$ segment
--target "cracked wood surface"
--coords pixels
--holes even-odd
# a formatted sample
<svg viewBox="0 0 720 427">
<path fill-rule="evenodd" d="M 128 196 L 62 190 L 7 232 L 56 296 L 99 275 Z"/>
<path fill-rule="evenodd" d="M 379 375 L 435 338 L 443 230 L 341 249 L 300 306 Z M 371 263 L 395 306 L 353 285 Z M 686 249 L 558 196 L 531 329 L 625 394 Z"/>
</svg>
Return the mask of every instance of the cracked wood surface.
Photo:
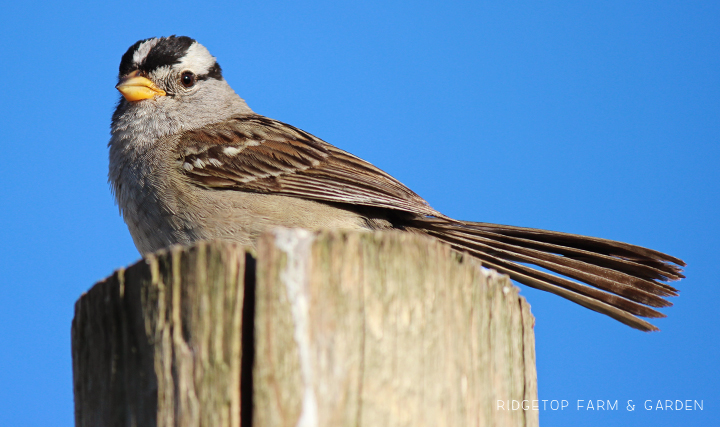
<svg viewBox="0 0 720 427">
<path fill-rule="evenodd" d="M 246 249 L 233 245 L 201 244 L 188 249 L 178 247 L 149 256 L 129 268 L 116 271 L 113 275 L 98 283 L 76 303 L 72 332 L 73 362 L 76 426 L 240 426 L 240 397 L 242 316 L 246 258 Z"/>
<path fill-rule="evenodd" d="M 436 241 L 406 233 L 311 233 L 301 230 L 277 230 L 260 238 L 256 259 L 233 244 L 212 243 L 155 254 L 97 284 L 77 302 L 73 330 L 73 360 L 77 426 L 400 426 L 537 426 L 538 412 L 497 410 L 497 400 L 537 400 L 533 322 L 528 305 L 506 277 L 481 268 L 479 262 Z"/>
</svg>

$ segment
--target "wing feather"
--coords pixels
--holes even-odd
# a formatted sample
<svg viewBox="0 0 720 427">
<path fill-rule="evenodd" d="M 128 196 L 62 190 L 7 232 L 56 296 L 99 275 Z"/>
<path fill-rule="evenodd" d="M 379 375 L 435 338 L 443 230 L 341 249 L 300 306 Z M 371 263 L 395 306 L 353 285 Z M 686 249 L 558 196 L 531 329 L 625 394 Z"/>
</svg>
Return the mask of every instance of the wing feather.
<svg viewBox="0 0 720 427">
<path fill-rule="evenodd" d="M 284 195 L 321 201 L 404 212 L 403 222 L 395 225 L 438 238 L 459 250 L 468 252 L 488 266 L 509 275 L 518 282 L 556 294 L 643 331 L 658 330 L 653 325 L 637 317 L 659 318 L 665 316 L 651 307 L 672 306 L 664 297 L 677 296 L 678 290 L 663 282 L 682 279 L 681 267 L 685 265 L 680 259 L 653 250 L 615 241 L 552 231 L 454 220 L 431 208 L 426 201 L 391 176 L 369 163 L 292 126 L 259 115 L 244 115 L 182 135 L 177 154 L 179 167 L 192 182 L 202 187 Z M 556 274 L 536 269 L 524 264 L 533 264 Z"/>
</svg>

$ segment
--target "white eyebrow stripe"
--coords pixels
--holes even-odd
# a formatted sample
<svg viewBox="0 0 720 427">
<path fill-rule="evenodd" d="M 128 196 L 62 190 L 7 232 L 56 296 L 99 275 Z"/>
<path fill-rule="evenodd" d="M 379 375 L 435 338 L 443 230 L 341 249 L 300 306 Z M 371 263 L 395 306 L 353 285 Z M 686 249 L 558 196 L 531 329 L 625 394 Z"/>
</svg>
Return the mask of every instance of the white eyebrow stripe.
<svg viewBox="0 0 720 427">
<path fill-rule="evenodd" d="M 180 70 L 188 69 L 199 75 L 207 74 L 209 71 L 216 63 L 216 58 L 212 56 L 206 48 L 197 42 L 194 42 L 188 49 L 186 54 L 181 58 L 179 64 L 176 64 L 173 68 Z"/>
</svg>

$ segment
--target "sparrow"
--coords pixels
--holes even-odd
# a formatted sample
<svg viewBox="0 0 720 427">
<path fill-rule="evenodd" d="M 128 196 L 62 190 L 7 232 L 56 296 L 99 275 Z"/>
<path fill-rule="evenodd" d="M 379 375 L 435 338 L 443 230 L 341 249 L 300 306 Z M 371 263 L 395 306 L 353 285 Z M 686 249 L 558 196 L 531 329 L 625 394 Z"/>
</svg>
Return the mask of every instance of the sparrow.
<svg viewBox="0 0 720 427">
<path fill-rule="evenodd" d="M 684 261 L 657 251 L 611 240 L 538 229 L 456 220 L 433 209 L 426 201 L 390 175 L 367 162 L 293 126 L 255 113 L 224 79 L 220 65 L 204 46 L 185 35 L 144 39 L 133 44 L 121 58 L 117 88 L 121 95 L 112 119 L 109 147 L 109 180 L 114 196 L 139 252 L 147 254 L 175 244 L 188 245 L 200 240 L 216 239 L 232 241 L 252 247 L 264 231 L 277 226 L 309 229 L 396 230 L 430 236 L 480 260 L 484 266 L 506 274 L 517 282 L 558 295 L 642 331 L 659 330 L 643 318 L 666 317 L 655 309 L 672 305 L 665 297 L 677 296 L 678 290 L 664 282 L 682 279 Z"/>
</svg>

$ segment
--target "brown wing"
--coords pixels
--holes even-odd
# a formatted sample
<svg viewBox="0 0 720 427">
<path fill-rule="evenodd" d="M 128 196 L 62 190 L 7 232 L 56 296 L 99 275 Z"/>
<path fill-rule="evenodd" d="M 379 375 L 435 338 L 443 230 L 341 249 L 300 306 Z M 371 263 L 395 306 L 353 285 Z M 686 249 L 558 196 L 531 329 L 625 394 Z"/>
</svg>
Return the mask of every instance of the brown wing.
<svg viewBox="0 0 720 427">
<path fill-rule="evenodd" d="M 279 194 L 322 201 L 346 203 L 408 211 L 416 214 L 440 217 L 445 217 L 430 207 L 427 202 L 391 176 L 367 162 L 290 125 L 258 115 L 242 115 L 208 127 L 186 133 L 181 136 L 178 155 L 181 166 L 195 184 L 211 188 L 223 188 L 251 192 Z"/>
<path fill-rule="evenodd" d="M 392 209 L 414 213 L 418 217 L 406 218 L 406 226 L 444 241 L 459 250 L 468 251 L 488 266 L 508 274 L 520 283 L 556 294 L 596 311 L 603 313 L 637 329 L 650 331 L 658 329 L 638 316 L 654 318 L 665 316 L 652 308 L 671 306 L 664 298 L 677 295 L 676 289 L 662 282 L 681 279 L 683 262 L 676 258 L 645 248 L 608 240 L 543 230 L 453 220 L 430 208 L 424 200 L 386 173 L 366 162 L 292 126 L 257 115 L 247 115 L 184 134 L 181 138 L 178 155 L 181 167 L 194 183 L 204 187 L 286 195 L 310 199 Z M 525 263 L 533 264 L 549 271 L 533 269 Z"/>
</svg>

